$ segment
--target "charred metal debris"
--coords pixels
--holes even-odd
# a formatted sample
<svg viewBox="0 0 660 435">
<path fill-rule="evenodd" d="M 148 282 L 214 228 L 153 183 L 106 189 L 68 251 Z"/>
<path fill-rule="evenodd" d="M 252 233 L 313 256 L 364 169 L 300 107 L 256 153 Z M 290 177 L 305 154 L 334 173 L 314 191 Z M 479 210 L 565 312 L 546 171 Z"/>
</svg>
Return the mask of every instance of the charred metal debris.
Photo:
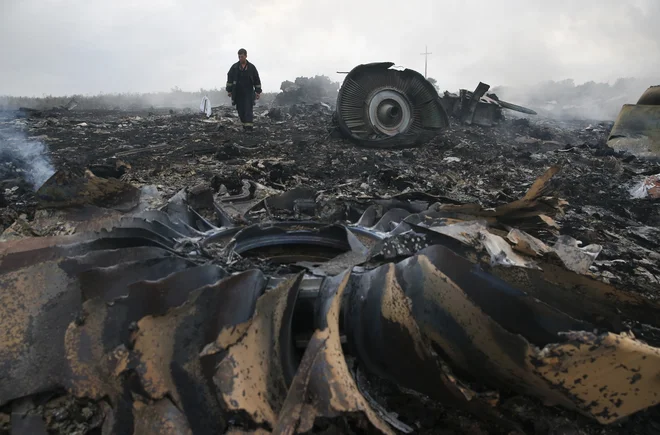
<svg viewBox="0 0 660 435">
<path fill-rule="evenodd" d="M 392 62 L 361 64 L 348 72 L 338 93 L 335 115 L 335 120 L 342 135 L 361 145 L 388 148 L 406 147 L 426 143 L 441 130 L 449 126 L 449 115 L 454 117 L 467 126 L 472 124 L 489 127 L 503 120 L 502 108 L 508 109 L 536 116 L 536 111 L 501 100 L 494 94 L 485 94 L 491 86 L 480 82 L 473 93 L 461 88 L 459 96 L 446 91 L 440 98 L 434 86 L 415 70 L 396 68 Z"/>
<path fill-rule="evenodd" d="M 56 396 L 65 401 L 75 399 L 94 417 L 90 427 L 104 434 L 209 433 L 301 433 L 337 427 L 340 432 L 412 433 L 430 429 L 411 416 L 395 414 L 376 385 L 386 384 L 408 400 L 448 409 L 487 423 L 493 432 L 526 433 L 528 429 L 504 399 L 514 393 L 606 425 L 616 425 L 658 403 L 660 396 L 660 323 L 657 302 L 594 278 L 588 270 L 601 250 L 596 244 L 583 247 L 573 238 L 560 235 L 555 219 L 567 204 L 551 192 L 550 181 L 560 168 L 550 166 L 520 199 L 490 209 L 413 191 L 386 199 L 348 198 L 342 202 L 343 218 L 332 224 L 315 221 L 317 191 L 301 188 L 270 196 L 262 185 L 246 180 L 242 193 L 217 202 L 202 185 L 182 190 L 161 207 L 151 208 L 149 185 L 139 189 L 84 173 L 57 172 L 36 195 L 43 207 L 58 206 L 83 224 L 69 236 L 19 238 L 0 244 L 0 408 L 10 411 L 11 434 L 42 434 L 60 419 L 42 404 Z M 557 242 L 550 246 L 532 234 L 555 233 Z"/>
<path fill-rule="evenodd" d="M 445 91 L 441 98 L 441 102 L 446 112 L 456 118 L 462 123 L 468 125 L 477 125 L 485 127 L 489 127 L 503 120 L 504 116 L 502 112 L 503 108 L 530 115 L 538 114 L 533 110 L 501 100 L 494 93 L 486 94 L 491 87 L 487 84 L 480 82 L 474 91 L 469 91 L 465 89 L 461 89 L 458 95 Z"/>
<path fill-rule="evenodd" d="M 624 104 L 610 132 L 608 139 L 608 145 L 617 151 L 625 152 L 638 157 L 660 160 L 660 86 L 651 86 L 646 90 L 635 104 Z"/>
<path fill-rule="evenodd" d="M 432 84 L 416 71 L 408 69 L 394 69 L 391 62 L 358 65 L 348 73 L 338 93 L 335 117 L 340 130 L 343 135 L 363 145 L 389 148 L 419 144 L 426 142 L 440 130 L 449 125 L 449 119 Z"/>
</svg>

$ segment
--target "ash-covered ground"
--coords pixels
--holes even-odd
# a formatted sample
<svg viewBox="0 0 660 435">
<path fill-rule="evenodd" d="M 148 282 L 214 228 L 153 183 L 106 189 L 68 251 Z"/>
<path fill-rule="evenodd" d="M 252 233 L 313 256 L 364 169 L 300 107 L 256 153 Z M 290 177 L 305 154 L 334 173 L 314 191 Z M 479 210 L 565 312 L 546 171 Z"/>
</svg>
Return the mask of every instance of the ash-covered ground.
<svg viewBox="0 0 660 435">
<path fill-rule="evenodd" d="M 616 154 L 605 145 L 612 123 L 564 122 L 532 118 L 513 118 L 491 128 L 453 124 L 427 145 L 405 150 L 362 149 L 336 136 L 332 127 L 332 111 L 322 104 L 272 110 L 256 106 L 256 130 L 245 134 L 231 107 L 219 108 L 208 120 L 204 114 L 164 111 L 49 111 L 7 112 L 0 115 L 0 132 L 44 144 L 53 169 L 91 167 L 101 176 L 111 173 L 136 186 L 155 185 L 166 199 L 183 188 L 208 183 L 218 196 L 239 194 L 243 180 L 252 180 L 278 192 L 302 185 L 320 192 L 321 212 L 317 219 L 331 223 L 345 218 L 332 205 L 341 198 L 386 197 L 409 191 L 423 192 L 463 203 L 478 203 L 486 207 L 508 203 L 523 196 L 534 181 L 549 167 L 557 164 L 562 168 L 553 179 L 554 195 L 566 200 L 565 215 L 556 218 L 559 230 L 533 233 L 542 240 L 553 245 L 558 234 L 570 235 L 585 245 L 598 244 L 603 248 L 590 270 L 601 279 L 656 301 L 660 296 L 660 200 L 649 198 L 634 198 L 630 191 L 648 176 L 660 173 L 660 164 Z M 660 433 L 660 417 L 657 406 L 613 427 L 604 427 L 557 408 L 547 408 L 528 398 L 503 394 L 503 404 L 531 433 L 548 434 Z M 1 228 L 42 236 L 68 233 L 67 223 L 39 230 L 29 226 L 37 211 L 30 166 L 7 158 L 0 162 Z M 389 410 L 424 428 L 437 427 L 424 433 L 489 433 L 487 424 L 471 420 L 467 415 L 449 413 L 431 404 L 412 404 L 383 385 L 376 389 Z M 59 433 L 83 433 L 92 427 L 98 427 L 97 408 L 63 401 L 62 412 L 46 407 L 53 416 L 51 429 Z M 0 434 L 9 417 L 0 413 Z"/>
<path fill-rule="evenodd" d="M 659 286 L 660 203 L 654 198 L 634 198 L 631 191 L 648 176 L 660 173 L 660 164 L 618 155 L 605 145 L 612 123 L 559 122 L 546 119 L 524 118 L 510 119 L 493 128 L 459 125 L 455 122 L 428 144 L 418 148 L 399 150 L 384 150 L 359 148 L 333 134 L 331 109 L 321 105 L 306 105 L 274 110 L 269 117 L 267 108 L 256 107 L 256 131 L 244 133 L 231 107 L 219 108 L 209 120 L 202 114 L 140 111 L 68 112 L 64 111 L 19 113 L 5 112 L 0 121 L 1 132 L 24 132 L 26 140 L 45 143 L 54 168 L 103 166 L 116 168 L 119 161 L 124 163 L 115 174 L 137 186 L 155 184 L 166 199 L 185 187 L 209 182 L 219 196 L 240 193 L 242 179 L 252 180 L 279 191 L 303 186 L 323 192 L 321 198 L 364 197 L 386 197 L 408 191 L 420 191 L 462 202 L 477 202 L 484 206 L 494 206 L 520 198 L 538 176 L 554 164 L 562 167 L 554 180 L 556 195 L 567 201 L 566 215 L 557 220 L 562 232 L 581 241 L 583 246 L 599 243 L 603 248 L 594 266 L 606 281 L 629 283 L 631 291 L 643 292 L 656 299 Z M 4 205 L 1 218 L 2 229 L 6 228 L 23 214 L 29 220 L 34 216 L 34 199 L 32 185 L 18 172 L 12 173 L 5 166 L 1 189 Z M 552 243 L 552 235 L 539 234 L 542 240 Z M 338 217 L 331 214 L 324 218 L 330 221 Z"/>
</svg>

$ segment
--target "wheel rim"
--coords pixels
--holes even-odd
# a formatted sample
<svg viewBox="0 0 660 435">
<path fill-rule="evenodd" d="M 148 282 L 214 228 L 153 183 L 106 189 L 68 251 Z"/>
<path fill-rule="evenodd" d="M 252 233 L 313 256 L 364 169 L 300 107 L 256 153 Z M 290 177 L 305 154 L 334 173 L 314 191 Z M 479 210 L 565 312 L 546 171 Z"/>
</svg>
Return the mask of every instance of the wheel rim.
<svg viewBox="0 0 660 435">
<path fill-rule="evenodd" d="M 391 89 L 382 89 L 374 93 L 368 101 L 367 106 L 369 121 L 373 129 L 389 136 L 393 136 L 405 131 L 408 129 L 413 118 L 412 115 L 411 106 L 403 94 Z"/>
</svg>

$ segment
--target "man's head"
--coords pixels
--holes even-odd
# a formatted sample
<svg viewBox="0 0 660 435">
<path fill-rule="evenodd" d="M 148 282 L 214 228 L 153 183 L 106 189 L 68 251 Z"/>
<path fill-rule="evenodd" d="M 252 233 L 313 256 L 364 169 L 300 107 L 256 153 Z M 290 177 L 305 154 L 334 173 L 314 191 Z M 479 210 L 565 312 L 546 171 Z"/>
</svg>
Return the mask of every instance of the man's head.
<svg viewBox="0 0 660 435">
<path fill-rule="evenodd" d="M 242 48 L 238 50 L 238 55 L 239 61 L 244 64 L 247 58 L 247 51 L 243 48 Z"/>
</svg>

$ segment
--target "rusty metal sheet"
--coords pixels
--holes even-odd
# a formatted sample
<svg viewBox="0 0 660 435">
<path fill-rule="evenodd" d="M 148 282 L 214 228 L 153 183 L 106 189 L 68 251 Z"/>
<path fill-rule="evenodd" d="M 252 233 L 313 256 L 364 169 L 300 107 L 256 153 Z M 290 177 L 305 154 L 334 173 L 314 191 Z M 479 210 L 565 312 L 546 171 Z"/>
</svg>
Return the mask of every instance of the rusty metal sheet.
<svg viewBox="0 0 660 435">
<path fill-rule="evenodd" d="M 202 357 L 226 351 L 226 355 L 218 365 L 213 378 L 218 390 L 219 398 L 228 410 L 246 412 L 256 424 L 274 427 L 280 410 L 286 397 L 286 392 L 295 374 L 297 362 L 294 355 L 291 326 L 294 309 L 303 275 L 299 274 L 279 284 L 259 299 L 253 317 L 246 323 L 223 329 L 216 340 L 205 347 Z"/>
<path fill-rule="evenodd" d="M 522 289 L 528 294 L 556 308 L 569 315 L 612 330 L 620 330 L 620 321 L 626 319 L 638 321 L 656 327 L 660 326 L 660 319 L 658 315 L 660 304 L 650 300 L 639 294 L 621 289 L 590 276 L 576 273 L 566 269 L 560 262 L 538 262 L 539 269 L 515 268 L 498 266 L 486 269 L 488 272 L 510 283 L 517 288 Z"/>
<path fill-rule="evenodd" d="M 63 333 L 74 318 L 82 302 L 80 292 L 75 291 L 75 278 L 68 276 L 58 265 L 58 261 L 50 261 L 0 274 L 0 365 L 0 406 L 13 399 L 56 388 L 61 384 L 63 369 Z"/>
<path fill-rule="evenodd" d="M 397 272 L 401 273 L 394 264 L 389 264 L 355 277 L 350 282 L 351 291 L 350 298 L 344 303 L 344 328 L 352 355 L 356 355 L 365 366 L 372 372 L 399 385 L 423 394 L 444 404 L 473 413 L 483 419 L 492 421 L 511 430 L 519 430 L 514 424 L 507 421 L 490 406 L 489 400 L 484 400 L 466 385 L 461 383 L 447 366 L 438 357 L 413 316 L 413 306 L 415 299 L 407 295 L 397 279 Z M 454 264 L 447 260 L 446 265 L 450 269 Z"/>
<path fill-rule="evenodd" d="M 103 295 L 87 301 L 83 304 L 81 316 L 84 320 L 80 322 L 72 322 L 68 327 L 65 337 L 65 346 L 67 362 L 65 383 L 68 391 L 77 396 L 99 399 L 108 396 L 115 404 L 122 391 L 119 375 L 132 365 L 129 349 L 134 323 L 148 315 L 160 316 L 165 314 L 169 309 L 182 305 L 194 290 L 216 283 L 226 275 L 225 270 L 213 265 L 206 265 L 177 272 L 157 281 L 140 281 L 127 286 L 127 296 L 113 301 L 109 305 Z"/>
<path fill-rule="evenodd" d="M 633 413 L 657 404 L 660 393 L 660 380 L 657 367 L 660 367 L 660 349 L 654 348 L 627 336 L 608 333 L 597 335 L 587 332 L 580 332 L 581 344 L 569 333 L 569 342 L 549 344 L 540 349 L 532 345 L 522 335 L 509 332 L 484 312 L 466 292 L 443 272 L 443 268 L 452 269 L 447 265 L 436 265 L 424 251 L 396 265 L 397 283 L 410 300 L 414 318 L 421 332 L 440 347 L 453 366 L 491 385 L 497 385 L 541 398 L 547 402 L 576 410 L 602 423 L 611 423 Z M 633 382 L 638 379 L 646 379 L 647 383 Z M 615 410 L 611 399 L 617 396 Z M 581 383 L 588 383 L 586 387 L 576 387 Z"/>
<path fill-rule="evenodd" d="M 534 344 L 543 345 L 554 342 L 558 339 L 561 332 L 576 330 L 594 330 L 594 325 L 571 317 L 559 310 L 529 295 L 524 291 L 486 272 L 483 268 L 441 245 L 434 245 L 420 252 L 462 289 L 471 300 L 476 304 L 489 316 L 509 332 L 523 335 Z M 385 297 L 384 293 L 398 285 L 389 269 L 395 267 L 391 264 L 366 273 L 354 281 L 356 288 L 351 296 L 352 303 L 348 304 L 345 312 L 346 326 L 351 325 L 351 331 L 361 331 L 362 337 L 355 336 L 361 344 L 356 347 L 366 349 L 375 345 L 371 334 L 381 330 L 378 317 L 370 317 L 370 313 L 378 312 L 372 307 Z M 402 269 L 408 266 L 401 265 L 400 277 L 405 277 L 407 272 Z M 392 334 L 384 334 L 384 339 L 389 340 Z M 384 311 L 384 302 L 380 302 L 380 311 Z M 370 292 L 372 288 L 378 289 L 375 293 Z"/>
<path fill-rule="evenodd" d="M 0 375 L 0 381 L 3 386 L 0 396 L 0 403 L 22 396 L 63 385 L 64 367 L 64 334 L 69 323 L 77 318 L 83 300 L 77 275 L 98 265 L 116 264 L 123 259 L 164 255 L 167 251 L 150 248 L 92 252 L 78 259 L 62 259 L 57 255 L 63 251 L 55 246 L 49 246 L 54 240 L 42 240 L 42 244 L 30 239 L 25 239 L 14 245 L 24 258 L 29 263 L 31 251 L 27 248 L 36 247 L 40 254 L 32 257 L 38 260 L 50 260 L 15 269 L 15 266 L 23 265 L 24 261 L 3 262 L 0 282 L 0 329 L 6 332 L 2 337 L 3 344 L 0 348 L 0 363 L 4 369 Z"/>
<path fill-rule="evenodd" d="M 289 434 L 305 432 L 311 430 L 317 418 L 335 418 L 341 416 L 351 416 L 363 419 L 373 427 L 385 434 L 395 434 L 394 430 L 378 416 L 360 392 L 348 368 L 340 341 L 339 322 L 342 300 L 350 278 L 350 273 L 346 272 L 327 280 L 322 290 L 323 295 L 319 305 L 318 325 L 306 349 L 290 388 L 273 432 L 275 434 Z"/>
<path fill-rule="evenodd" d="M 446 246 L 475 263 L 481 264 L 485 271 L 498 277 L 512 286 L 575 318 L 616 331 L 620 331 L 620 321 L 624 319 L 638 321 L 654 326 L 660 326 L 660 319 L 657 315 L 660 305 L 638 294 L 619 288 L 596 279 L 587 270 L 600 250 L 600 246 L 592 245 L 582 248 L 575 246 L 576 240 L 560 237 L 558 243 L 553 247 L 545 245 L 528 234 L 517 230 L 506 235 L 513 247 L 502 237 L 492 233 L 493 229 L 478 221 L 447 225 L 433 226 L 437 219 L 411 226 L 421 230 L 427 230 L 445 237 L 445 239 L 436 239 L 436 243 Z"/>
<path fill-rule="evenodd" d="M 60 387 L 66 384 L 64 345 L 64 337 L 69 323 L 77 320 L 84 298 L 85 289 L 103 291 L 105 287 L 117 289 L 117 285 L 126 285 L 137 280 L 152 277 L 160 278 L 172 272 L 172 260 L 180 262 L 166 250 L 148 246 L 140 246 L 140 242 L 151 243 L 148 239 L 130 237 L 137 234 L 144 235 L 144 230 L 118 229 L 100 234 L 92 233 L 63 237 L 22 239 L 4 244 L 0 262 L 0 327 L 4 332 L 0 349 L 0 382 L 3 386 L 0 392 L 0 405 L 15 398 Z M 138 267 L 133 268 L 134 274 L 130 277 L 123 276 L 119 281 L 80 280 L 80 276 L 99 277 L 95 272 L 100 266 L 115 270 L 123 268 L 122 261 L 133 261 L 132 265 L 163 261 L 170 266 L 149 275 L 150 270 Z M 125 249 L 103 250 L 109 245 L 129 247 Z M 147 259 L 135 262 L 137 258 Z"/>
<path fill-rule="evenodd" d="M 194 433 L 220 433 L 227 427 L 222 411 L 205 374 L 213 370 L 217 362 L 213 356 L 200 359 L 199 352 L 209 343 L 217 338 L 223 328 L 247 322 L 253 315 L 258 297 L 262 295 L 266 286 L 266 279 L 259 270 L 253 270 L 231 276 L 219 282 L 194 291 L 184 305 L 173 309 L 161 316 L 146 316 L 138 322 L 133 349 L 137 372 L 143 389 L 152 399 L 158 400 L 168 396 L 186 415 L 190 426 Z"/>
<path fill-rule="evenodd" d="M 80 281 L 79 277 L 94 271 L 92 259 L 107 263 L 123 254 L 116 251 L 108 253 L 102 251 L 73 267 L 72 260 L 50 261 L 36 264 L 0 275 L 0 324 L 0 328 L 5 331 L 0 348 L 0 364 L 4 369 L 0 375 L 3 387 L 0 393 L 0 405 L 14 398 L 62 386 L 65 382 L 64 347 L 64 335 L 69 323 L 76 320 L 82 307 L 83 294 L 95 289 L 100 291 L 115 289 L 115 296 L 128 293 L 126 285 L 136 281 L 138 276 L 144 278 L 149 269 L 136 269 L 132 280 L 99 282 L 95 280 L 88 282 Z M 123 285 L 121 292 L 113 285 L 118 282 Z M 126 256 L 137 255 L 132 250 L 127 249 Z M 161 268 L 159 272 L 171 273 L 171 269 Z M 112 284 L 106 290 L 105 283 Z M 140 249 L 141 254 L 148 253 Z"/>
<path fill-rule="evenodd" d="M 588 332 L 574 332 L 566 334 L 568 342 L 546 346 L 527 360 L 535 366 L 535 372 L 553 387 L 564 392 L 581 412 L 596 418 L 600 423 L 612 423 L 638 411 L 660 403 L 660 349 L 651 347 L 629 336 L 609 333 L 598 335 Z"/>
<path fill-rule="evenodd" d="M 472 390 L 466 382 L 477 380 L 489 387 L 506 387 L 578 411 L 602 423 L 612 423 L 658 402 L 660 350 L 619 332 L 618 320 L 625 317 L 658 326 L 658 305 L 566 268 L 566 261 L 574 262 L 578 271 L 584 271 L 592 252 L 575 251 L 574 240 L 563 240 L 561 254 L 526 233 L 508 228 L 501 219 L 523 221 L 560 204 L 547 199 L 553 168 L 543 175 L 522 199 L 494 212 L 469 204 L 459 210 L 469 219 L 465 222 L 433 210 L 412 215 L 408 208 L 387 207 L 380 218 L 373 208 L 367 218 L 373 228 L 324 227 L 309 223 L 278 228 L 278 224 L 233 231 L 235 252 L 245 254 L 261 247 L 324 243 L 341 251 L 369 255 L 363 234 L 374 238 L 397 235 L 416 237 L 417 229 L 442 240 L 442 245 L 430 246 L 407 260 L 373 269 L 353 268 L 354 262 L 329 261 L 344 265 L 344 271 L 323 280 L 320 291 L 304 289 L 302 274 L 272 280 L 272 289 L 262 271 L 253 270 L 228 277 L 217 265 L 200 266 L 175 252 L 178 241 L 201 241 L 197 229 L 181 226 L 164 214 L 127 218 L 108 230 L 54 239 L 27 239 L 0 247 L 0 328 L 9 332 L 0 344 L 0 404 L 37 392 L 63 387 L 76 396 L 103 400 L 106 419 L 102 433 L 220 433 L 241 421 L 250 423 L 230 431 L 292 433 L 311 431 L 315 422 L 341 418 L 386 433 L 393 433 L 397 423 L 355 382 L 355 366 L 510 430 L 519 429 L 498 413 L 491 395 Z M 292 330 L 301 297 L 310 316 L 310 300 L 316 298 L 314 332 L 299 363 L 296 352 Z M 353 358 L 345 357 L 343 342 Z"/>
</svg>

